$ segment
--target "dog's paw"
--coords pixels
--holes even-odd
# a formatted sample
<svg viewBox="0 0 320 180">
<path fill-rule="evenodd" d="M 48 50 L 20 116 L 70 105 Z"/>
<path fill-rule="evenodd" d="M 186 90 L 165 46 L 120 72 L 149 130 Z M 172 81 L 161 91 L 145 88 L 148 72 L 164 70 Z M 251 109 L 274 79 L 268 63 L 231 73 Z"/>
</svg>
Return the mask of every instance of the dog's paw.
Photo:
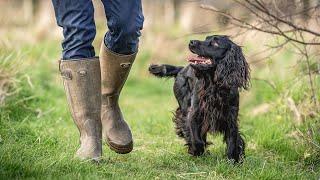
<svg viewBox="0 0 320 180">
<path fill-rule="evenodd" d="M 166 68 L 162 65 L 151 64 L 149 67 L 149 72 L 154 75 L 157 76 L 162 77 L 164 73 L 165 75 L 166 71 Z"/>
<path fill-rule="evenodd" d="M 188 149 L 188 153 L 193 156 L 200 156 L 204 154 L 205 148 L 204 143 L 196 143 L 192 146 L 189 146 Z"/>
<path fill-rule="evenodd" d="M 240 163 L 240 165 L 243 161 L 245 157 L 244 143 L 242 139 L 239 142 L 239 144 L 235 146 L 231 146 L 230 150 L 229 148 L 228 151 L 228 159 L 233 161 L 235 163 Z"/>
<path fill-rule="evenodd" d="M 242 164 L 245 158 L 245 155 L 243 154 L 236 154 L 238 155 L 228 156 L 228 159 L 235 164 Z"/>
</svg>

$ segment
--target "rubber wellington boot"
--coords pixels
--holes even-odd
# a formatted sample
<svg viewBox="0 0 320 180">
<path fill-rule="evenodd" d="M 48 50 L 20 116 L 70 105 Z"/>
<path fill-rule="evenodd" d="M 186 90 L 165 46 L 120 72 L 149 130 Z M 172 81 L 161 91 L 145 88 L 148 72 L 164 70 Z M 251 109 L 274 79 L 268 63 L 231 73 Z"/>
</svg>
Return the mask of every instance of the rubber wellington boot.
<svg viewBox="0 0 320 180">
<path fill-rule="evenodd" d="M 65 90 L 70 111 L 73 119 L 79 130 L 80 134 L 80 146 L 75 155 L 81 159 L 89 159 L 98 160 L 102 153 L 102 136 L 101 113 L 101 83 L 100 64 L 98 58 L 93 58 L 91 59 L 69 60 L 60 61 L 60 70 Z"/>
<path fill-rule="evenodd" d="M 128 125 L 124 119 L 120 108 L 118 102 L 121 91 L 124 85 L 136 56 L 136 53 L 131 55 L 122 55 L 115 53 L 111 51 L 102 43 L 101 47 L 100 56 L 100 60 L 102 87 L 102 103 L 101 110 L 102 132 L 103 137 L 109 146 L 112 150 L 118 153 L 123 154 L 131 152 L 133 148 L 133 144 L 132 135 L 130 129 Z"/>
</svg>

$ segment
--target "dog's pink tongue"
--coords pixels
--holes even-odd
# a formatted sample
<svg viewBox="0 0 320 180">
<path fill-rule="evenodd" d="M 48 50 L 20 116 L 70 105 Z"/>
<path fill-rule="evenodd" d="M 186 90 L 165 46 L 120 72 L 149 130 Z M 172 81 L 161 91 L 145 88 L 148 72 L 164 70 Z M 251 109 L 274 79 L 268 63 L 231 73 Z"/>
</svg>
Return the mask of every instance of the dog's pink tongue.
<svg viewBox="0 0 320 180">
<path fill-rule="evenodd" d="M 190 62 L 191 62 L 202 61 L 200 62 L 205 61 L 205 59 L 197 55 L 190 55 L 187 57 L 187 61 Z"/>
</svg>

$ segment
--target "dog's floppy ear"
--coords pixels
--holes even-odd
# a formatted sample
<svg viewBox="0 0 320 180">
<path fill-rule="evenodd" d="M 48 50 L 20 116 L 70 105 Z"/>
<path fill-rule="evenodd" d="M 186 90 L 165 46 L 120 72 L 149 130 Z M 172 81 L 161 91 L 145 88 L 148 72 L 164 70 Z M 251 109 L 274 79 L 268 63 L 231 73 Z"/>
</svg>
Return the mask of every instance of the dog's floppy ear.
<svg viewBox="0 0 320 180">
<path fill-rule="evenodd" d="M 227 51 L 225 56 L 217 65 L 215 77 L 216 82 L 222 87 L 230 88 L 234 87 L 239 88 L 249 89 L 248 88 L 250 84 L 250 71 L 249 66 L 244 56 L 240 47 L 235 44 L 232 43 L 232 44 L 229 50 Z"/>
</svg>

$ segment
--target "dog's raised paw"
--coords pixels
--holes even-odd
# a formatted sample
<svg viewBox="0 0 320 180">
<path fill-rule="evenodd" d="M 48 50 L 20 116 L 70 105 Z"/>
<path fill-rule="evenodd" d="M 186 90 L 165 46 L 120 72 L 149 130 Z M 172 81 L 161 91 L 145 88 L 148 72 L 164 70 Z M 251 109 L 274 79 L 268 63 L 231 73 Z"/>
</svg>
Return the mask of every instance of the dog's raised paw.
<svg viewBox="0 0 320 180">
<path fill-rule="evenodd" d="M 151 64 L 149 67 L 149 72 L 154 75 L 157 76 L 162 76 L 162 74 L 166 73 L 164 72 L 165 70 L 164 66 L 162 65 Z"/>
</svg>

